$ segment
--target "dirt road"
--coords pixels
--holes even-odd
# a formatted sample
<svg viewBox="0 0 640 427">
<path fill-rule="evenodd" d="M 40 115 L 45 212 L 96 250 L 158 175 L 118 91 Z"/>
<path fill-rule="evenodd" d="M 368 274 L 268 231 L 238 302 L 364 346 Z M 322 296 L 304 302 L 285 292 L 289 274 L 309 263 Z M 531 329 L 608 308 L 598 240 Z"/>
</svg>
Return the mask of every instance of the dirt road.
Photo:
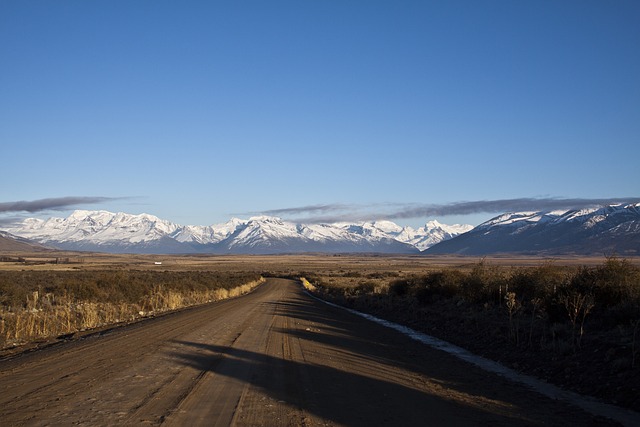
<svg viewBox="0 0 640 427">
<path fill-rule="evenodd" d="M 312 299 L 294 281 L 271 279 L 255 291 L 243 297 L 176 313 L 114 330 L 108 333 L 55 346 L 0 362 L 0 425 L 176 425 L 238 425 L 295 426 L 300 425 L 393 426 L 600 425 L 607 424 L 575 408 L 544 398 L 521 387 L 409 339 L 398 333 Z"/>
</svg>

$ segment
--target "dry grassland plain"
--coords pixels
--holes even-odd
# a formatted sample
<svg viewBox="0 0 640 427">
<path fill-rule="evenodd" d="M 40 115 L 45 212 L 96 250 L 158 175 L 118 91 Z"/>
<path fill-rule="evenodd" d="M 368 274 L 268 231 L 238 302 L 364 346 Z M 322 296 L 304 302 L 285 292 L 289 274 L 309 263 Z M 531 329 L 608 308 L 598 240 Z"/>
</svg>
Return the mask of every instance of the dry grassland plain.
<svg viewBox="0 0 640 427">
<path fill-rule="evenodd" d="M 273 255 L 267 256 L 148 255 L 59 252 L 18 253 L 0 253 L 0 273 L 25 274 L 41 272 L 79 272 L 102 274 L 106 272 L 128 272 L 167 276 L 200 272 L 232 277 L 246 273 L 251 280 L 263 276 L 299 278 L 304 276 L 319 287 L 317 294 L 326 299 L 408 325 L 514 367 L 572 389 L 632 408 L 639 403 L 640 361 L 638 323 L 620 326 L 594 334 L 591 312 L 575 319 L 567 318 L 562 325 L 549 323 L 549 313 L 538 312 L 515 294 L 510 299 L 506 288 L 494 305 L 467 304 L 461 299 L 443 299 L 439 297 L 427 304 L 421 304 L 394 284 L 406 280 L 410 281 L 438 271 L 456 271 L 463 275 L 470 274 L 481 264 L 504 275 L 550 265 L 570 275 L 585 269 L 595 269 L 607 262 L 605 257 L 565 257 L 551 258 L 508 256 L 487 257 L 362 255 L 340 254 Z M 149 310 L 148 300 L 175 300 L 176 294 L 146 296 L 147 305 L 131 304 L 134 312 Z M 186 305 L 217 300 L 208 294 L 203 297 L 178 297 Z M 33 297 L 28 297 L 21 308 L 35 313 Z M 640 268 L 640 258 L 628 258 L 623 261 L 633 268 Z M 96 326 L 105 327 L 104 322 L 95 321 L 87 327 L 76 326 L 74 332 Z M 27 340 L 5 338 L 5 343 L 24 344 Z M 9 317 L 5 312 L 2 321 L 4 330 Z M 52 332 L 60 334 L 60 330 L 50 327 Z M 42 334 L 32 337 L 42 340 Z M 579 329 L 580 341 L 575 340 Z M 10 352 L 20 351 L 18 346 Z M 582 339 L 583 328 L 587 331 Z"/>
<path fill-rule="evenodd" d="M 173 271 L 188 270 L 248 271 L 256 272 L 271 271 L 282 274 L 304 271 L 322 272 L 351 271 L 366 273 L 383 272 L 417 273 L 445 268 L 471 268 L 481 260 L 500 267 L 536 267 L 548 261 L 561 266 L 592 266 L 600 264 L 605 260 L 605 256 L 574 256 L 552 257 L 518 256 L 494 256 L 480 257 L 458 256 L 381 255 L 335 254 L 271 255 L 160 255 L 114 254 L 75 252 L 0 252 L 0 258 L 21 258 L 26 262 L 0 262 L 0 270 L 88 270 L 117 268 L 122 269 L 148 269 Z M 640 266 L 640 257 L 625 258 L 635 265 Z"/>
<path fill-rule="evenodd" d="M 343 254 L 337 255 L 320 254 L 259 256 L 147 255 L 49 251 L 45 252 L 0 252 L 0 335 L 2 347 L 12 346 L 51 336 L 78 332 L 112 323 L 134 320 L 142 315 L 164 311 L 224 298 L 246 292 L 247 287 L 229 293 L 229 287 L 222 283 L 226 277 L 237 287 L 244 276 L 246 283 L 254 282 L 261 276 L 300 277 L 305 276 L 322 278 L 327 283 L 342 288 L 362 285 L 363 280 L 381 287 L 388 286 L 390 279 L 410 277 L 441 269 L 471 270 L 480 258 L 458 257 L 388 256 Z M 549 260 L 527 257 L 495 257 L 484 261 L 501 266 L 535 266 Z M 566 258 L 555 262 L 568 266 L 595 265 L 603 260 L 597 258 Z M 160 281 L 163 286 L 156 286 L 152 283 L 140 284 L 143 280 Z M 196 277 L 194 286 L 194 272 L 208 273 L 210 277 Z M 135 292 L 126 289 L 129 285 L 138 287 Z M 182 281 L 181 286 L 173 286 L 172 282 Z M 124 272 L 137 272 L 127 277 Z M 74 283 L 65 287 L 65 281 Z"/>
</svg>

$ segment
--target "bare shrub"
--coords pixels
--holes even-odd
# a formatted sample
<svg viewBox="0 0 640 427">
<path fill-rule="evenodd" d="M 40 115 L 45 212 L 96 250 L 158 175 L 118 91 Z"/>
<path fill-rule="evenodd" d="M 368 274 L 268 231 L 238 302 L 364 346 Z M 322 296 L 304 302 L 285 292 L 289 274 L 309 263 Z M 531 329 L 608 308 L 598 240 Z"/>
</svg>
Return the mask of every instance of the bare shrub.
<svg viewBox="0 0 640 427">
<path fill-rule="evenodd" d="M 523 300 L 528 300 L 539 299 L 543 302 L 552 300 L 558 289 L 564 286 L 567 282 L 570 276 L 569 272 L 564 268 L 557 266 L 551 262 L 546 262 L 540 266 L 533 268 L 520 268 L 515 270 L 507 280 L 510 289 L 520 295 Z"/>
<path fill-rule="evenodd" d="M 521 302 L 517 300 L 515 292 L 508 292 L 505 296 L 505 306 L 506 306 L 509 319 L 509 323 L 510 339 L 516 343 L 516 346 L 519 342 L 519 324 L 513 320 L 514 318 L 520 310 L 522 306 Z"/>
<path fill-rule="evenodd" d="M 500 269 L 494 266 L 489 266 L 484 259 L 474 266 L 470 273 L 466 276 L 461 284 L 461 289 L 462 297 L 469 302 L 478 303 L 483 303 L 487 302 L 496 303 L 500 303 L 501 290 L 506 287 L 505 277 Z"/>
<path fill-rule="evenodd" d="M 409 295 L 409 291 L 412 286 L 412 279 L 399 279 L 392 281 L 389 285 L 389 294 L 393 296 L 399 297 L 403 297 Z"/>
<path fill-rule="evenodd" d="M 462 272 L 458 270 L 449 269 L 429 273 L 421 280 L 414 292 L 415 297 L 420 304 L 424 305 L 435 302 L 440 299 L 445 299 L 452 298 L 459 294 L 461 289 L 461 285 L 466 279 L 466 275 Z"/>
<path fill-rule="evenodd" d="M 541 298 L 534 298 L 530 300 L 531 312 L 530 324 L 528 340 L 528 344 L 530 348 L 533 347 L 533 339 L 534 327 L 536 320 L 536 315 L 538 314 L 543 302 Z"/>
<path fill-rule="evenodd" d="M 566 290 L 559 298 L 560 303 L 563 305 L 565 309 L 572 327 L 572 344 L 574 347 L 580 348 L 583 335 L 584 335 L 584 323 L 587 316 L 590 313 L 594 306 L 594 299 L 592 294 L 584 294 L 578 291 L 572 289 L 570 290 Z M 576 330 L 579 325 L 579 334 L 576 338 Z"/>
</svg>

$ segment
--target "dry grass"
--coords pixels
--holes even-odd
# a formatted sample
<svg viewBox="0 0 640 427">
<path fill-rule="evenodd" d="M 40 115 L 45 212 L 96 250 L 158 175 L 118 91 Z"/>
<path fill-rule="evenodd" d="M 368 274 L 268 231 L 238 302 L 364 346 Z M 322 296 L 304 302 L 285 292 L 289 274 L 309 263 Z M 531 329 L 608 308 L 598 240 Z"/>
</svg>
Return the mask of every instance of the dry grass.
<svg viewBox="0 0 640 427">
<path fill-rule="evenodd" d="M 148 272 L 151 283 L 155 273 L 167 278 L 177 274 L 198 272 L 226 275 L 231 273 L 300 277 L 307 277 L 307 288 L 314 283 L 321 282 L 348 298 L 365 297 L 369 300 L 387 295 L 392 282 L 445 270 L 455 270 L 466 274 L 476 269 L 480 260 L 474 257 L 440 256 L 425 257 L 420 256 L 336 255 L 233 256 L 155 255 L 131 255 L 61 252 L 31 253 L 4 253 L 3 258 L 14 262 L 0 262 L 0 274 L 13 272 L 24 278 L 27 295 L 8 295 L 7 290 L 0 287 L 0 305 L 4 306 L 0 321 L 0 346 L 50 336 L 54 336 L 112 323 L 122 322 L 164 311 L 231 297 L 247 291 L 245 286 L 233 286 L 231 290 L 223 286 L 212 289 L 202 287 L 175 289 L 165 283 L 123 298 L 112 298 L 113 292 L 80 298 L 77 292 L 86 293 L 86 289 L 81 287 L 65 292 L 47 290 L 47 283 L 38 283 L 36 274 L 73 273 L 104 275 L 108 272 L 126 275 L 130 272 Z M 535 257 L 492 257 L 484 259 L 487 264 L 508 274 L 514 268 L 537 267 L 549 260 Z M 566 257 L 553 262 L 573 272 L 580 266 L 595 266 L 602 263 L 602 257 Z M 628 260 L 634 265 L 640 265 L 640 257 Z M 119 293 L 132 292 L 128 289 L 119 289 Z M 11 297 L 18 301 L 1 302 Z"/>
<path fill-rule="evenodd" d="M 168 282 L 152 286 L 151 292 L 143 292 L 141 298 L 136 298 L 136 291 L 127 296 L 116 293 L 112 281 L 129 278 L 131 287 L 139 286 L 136 274 L 117 276 L 106 274 L 102 271 L 84 274 L 80 278 L 72 276 L 73 272 L 59 276 L 60 272 L 55 275 L 40 271 L 34 275 L 32 288 L 24 294 L 16 278 L 24 273 L 14 272 L 0 276 L 0 299 L 3 303 L 0 307 L 0 349 L 41 339 L 64 335 L 108 325 L 132 321 L 141 317 L 152 316 L 164 312 L 239 296 L 249 292 L 265 280 L 263 278 L 237 283 L 242 277 L 228 277 L 229 286 L 223 286 L 224 276 L 215 275 L 216 282 L 206 275 L 203 279 L 211 281 L 209 288 L 198 283 L 179 284 L 170 282 L 187 279 L 194 280 L 190 275 L 172 273 Z M 49 289 L 41 284 L 42 279 L 61 283 L 51 284 Z M 101 295 L 107 293 L 108 297 L 101 301 L 93 296 L 92 292 Z M 15 296 L 22 296 L 24 304 L 16 303 Z M 156 279 L 164 273 L 156 273 L 152 278 Z M 64 287 L 71 282 L 74 287 Z M 103 287 L 95 286 L 94 280 Z M 79 290 L 74 294 L 73 289 Z"/>
<path fill-rule="evenodd" d="M 301 276 L 300 280 L 302 284 L 305 289 L 312 292 L 317 290 L 317 288 L 309 282 L 306 278 L 302 277 Z"/>
<path fill-rule="evenodd" d="M 3 256 L 25 259 L 26 263 L 10 263 L 0 262 L 0 270 L 89 270 L 122 269 L 183 271 L 187 270 L 214 271 L 272 272 L 282 274 L 306 271 L 317 273 L 328 273 L 332 275 L 348 272 L 367 274 L 378 272 L 394 272 L 402 274 L 419 274 L 429 270 L 445 268 L 470 269 L 480 261 L 479 257 L 450 256 L 390 255 L 315 254 L 291 255 L 154 255 L 110 254 L 71 252 L 25 253 L 17 252 L 2 252 Z M 559 257 L 511 256 L 491 256 L 483 258 L 491 265 L 515 267 L 537 266 L 544 262 L 551 261 L 562 266 L 593 266 L 602 263 L 603 257 L 585 257 L 571 256 Z M 69 259 L 67 264 L 51 264 L 57 259 Z M 640 257 L 627 259 L 640 267 Z M 163 262 L 159 267 L 154 262 Z"/>
<path fill-rule="evenodd" d="M 511 327 L 516 318 L 528 312 L 534 316 L 545 313 L 551 322 L 569 321 L 574 329 L 579 328 L 582 336 L 586 317 L 592 313 L 605 318 L 611 323 L 635 321 L 639 313 L 632 308 L 640 305 L 640 267 L 626 259 L 608 258 L 595 265 L 587 266 L 560 265 L 556 263 L 544 262 L 534 267 L 516 267 L 490 264 L 485 260 L 460 268 L 438 268 L 424 269 L 421 274 L 398 271 L 376 272 L 365 274 L 357 270 L 327 271 L 304 275 L 313 286 L 333 297 L 354 300 L 364 296 L 375 296 L 393 299 L 401 312 L 405 305 L 425 306 L 451 300 L 459 305 L 478 306 L 484 310 L 491 306 L 505 312 Z"/>
<path fill-rule="evenodd" d="M 198 273 L 220 275 L 250 273 L 263 276 L 304 277 L 305 287 L 334 301 L 409 325 L 487 356 L 517 364 L 552 382 L 633 407 L 638 407 L 637 385 L 640 380 L 640 321 L 638 308 L 628 291 L 633 284 L 628 272 L 640 266 L 640 257 L 628 258 L 625 265 L 615 264 L 602 276 L 604 257 L 486 257 L 431 256 L 321 255 L 249 256 L 197 256 L 119 255 L 59 252 L 41 253 L 2 253 L 10 257 L 22 257 L 26 262 L 0 262 L 0 273 L 13 272 L 32 285 L 0 319 L 0 338 L 8 342 L 21 342 L 17 337 L 52 336 L 101 324 L 128 320 L 175 307 L 225 298 L 247 290 L 223 287 L 211 290 L 184 288 L 179 292 L 165 282 L 174 275 Z M 135 272 L 164 278 L 164 284 L 126 301 L 109 300 L 108 295 L 82 301 L 72 298 L 72 292 L 48 294 L 46 283 L 38 286 L 36 274 L 68 273 L 74 272 L 99 275 Z M 558 292 L 566 290 L 569 283 L 583 296 L 587 290 L 596 304 L 587 311 L 578 311 L 573 325 L 566 305 L 562 305 Z M 60 312 L 47 318 L 39 314 L 53 309 Z M 69 259 L 69 264 L 51 264 L 57 258 Z M 0 285 L 0 299 L 8 297 Z"/>
</svg>

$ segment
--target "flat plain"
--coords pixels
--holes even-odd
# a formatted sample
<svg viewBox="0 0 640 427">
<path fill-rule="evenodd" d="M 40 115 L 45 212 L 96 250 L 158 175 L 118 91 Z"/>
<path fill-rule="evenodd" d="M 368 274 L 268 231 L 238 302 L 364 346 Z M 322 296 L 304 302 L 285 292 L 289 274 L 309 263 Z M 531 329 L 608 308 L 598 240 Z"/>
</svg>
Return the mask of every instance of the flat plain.
<svg viewBox="0 0 640 427">
<path fill-rule="evenodd" d="M 422 273 L 429 270 L 445 268 L 470 268 L 482 260 L 493 265 L 507 267 L 518 267 L 537 266 L 548 261 L 563 266 L 591 266 L 601 264 L 606 256 L 562 256 L 557 257 L 513 256 L 509 255 L 480 257 L 461 256 L 382 255 L 360 254 L 318 254 L 264 255 L 174 255 L 118 254 L 72 252 L 52 252 L 0 252 L 0 256 L 11 258 L 21 258 L 27 262 L 0 262 L 0 270 L 35 270 L 106 269 L 113 268 L 124 269 L 187 270 L 208 270 L 270 272 L 281 274 L 308 271 L 318 273 L 343 270 L 366 273 L 383 272 Z M 635 265 L 640 265 L 640 257 L 626 258 Z"/>
<path fill-rule="evenodd" d="M 403 335 L 311 298 L 296 281 L 272 278 L 248 295 L 184 310 L 50 345 L 38 350 L 12 354 L 0 360 L 0 423 L 4 425 L 140 425 L 340 425 L 344 426 L 403 425 L 616 425 L 608 420 L 587 413 L 568 404 L 548 398 L 416 342 Z M 68 269 L 96 270 L 117 269 L 251 271 L 274 276 L 297 276 L 305 273 L 354 275 L 379 273 L 418 274 L 443 267 L 472 268 L 480 260 L 454 257 L 359 256 L 351 255 L 231 256 L 174 256 L 79 254 L 20 254 L 25 263 L 0 262 L 0 268 L 13 270 Z M 505 266 L 534 266 L 546 261 L 533 258 L 502 258 L 484 260 Z M 589 265 L 601 263 L 602 259 L 562 259 L 562 265 Z"/>
</svg>

